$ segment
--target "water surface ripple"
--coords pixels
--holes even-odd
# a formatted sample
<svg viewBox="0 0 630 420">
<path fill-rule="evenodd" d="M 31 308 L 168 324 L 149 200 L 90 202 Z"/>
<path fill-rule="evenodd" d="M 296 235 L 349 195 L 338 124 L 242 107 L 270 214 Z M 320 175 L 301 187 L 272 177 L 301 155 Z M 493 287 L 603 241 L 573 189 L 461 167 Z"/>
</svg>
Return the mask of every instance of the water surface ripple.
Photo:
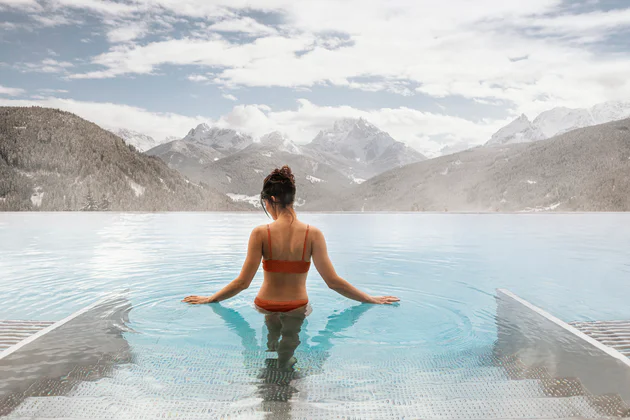
<svg viewBox="0 0 630 420">
<path fill-rule="evenodd" d="M 458 367 L 462 359 L 445 356 L 473 354 L 479 349 L 489 349 L 496 338 L 495 315 L 495 288 L 507 288 L 567 321 L 630 319 L 627 297 L 630 292 L 630 214 L 547 214 L 525 215 L 411 214 L 305 214 L 299 218 L 322 229 L 328 241 L 329 254 L 339 274 L 368 293 L 397 295 L 402 299 L 400 305 L 363 308 L 329 290 L 314 268 L 309 274 L 308 289 L 313 310 L 302 329 L 301 357 L 307 365 L 317 359 L 350 367 L 357 348 L 376 365 L 390 369 L 387 359 L 394 352 L 444 358 L 451 367 Z M 148 348 L 204 349 L 208 351 L 239 348 L 255 353 L 267 343 L 263 318 L 251 305 L 262 280 L 262 267 L 248 290 L 219 306 L 189 306 L 179 301 L 188 294 L 211 294 L 238 275 L 245 256 L 248 235 L 254 226 L 268 222 L 264 214 L 204 213 L 1 213 L 0 218 L 0 319 L 59 320 L 112 291 L 127 290 L 131 305 L 128 340 L 136 350 L 139 363 L 151 354 Z M 341 313 L 347 318 L 341 326 L 334 325 Z"/>
</svg>

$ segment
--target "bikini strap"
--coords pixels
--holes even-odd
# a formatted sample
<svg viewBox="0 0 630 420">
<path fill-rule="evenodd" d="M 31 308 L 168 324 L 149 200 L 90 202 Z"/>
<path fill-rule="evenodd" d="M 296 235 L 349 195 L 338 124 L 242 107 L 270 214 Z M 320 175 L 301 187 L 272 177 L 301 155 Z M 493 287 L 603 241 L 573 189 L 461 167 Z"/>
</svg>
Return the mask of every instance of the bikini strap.
<svg viewBox="0 0 630 420">
<path fill-rule="evenodd" d="M 304 260 L 305 252 L 307 243 L 307 239 L 309 231 L 309 229 L 310 225 L 307 225 L 307 226 L 304 243 L 302 256 L 302 260 Z"/>
<path fill-rule="evenodd" d="M 271 238 L 270 233 L 270 227 L 268 223 L 267 226 L 268 238 L 269 256 L 270 261 L 272 258 Z"/>
</svg>

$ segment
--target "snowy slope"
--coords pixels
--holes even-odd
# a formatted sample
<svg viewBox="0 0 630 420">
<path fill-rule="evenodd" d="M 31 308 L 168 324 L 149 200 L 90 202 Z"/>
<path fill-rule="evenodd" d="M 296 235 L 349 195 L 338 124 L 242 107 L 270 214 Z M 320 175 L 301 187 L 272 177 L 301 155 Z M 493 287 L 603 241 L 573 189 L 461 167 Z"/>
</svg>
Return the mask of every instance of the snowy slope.
<svg viewBox="0 0 630 420">
<path fill-rule="evenodd" d="M 611 101 L 600 104 L 598 104 L 590 108 L 590 112 L 594 122 L 594 124 L 600 124 L 623 119 L 630 117 L 630 102 L 615 101 Z"/>
<path fill-rule="evenodd" d="M 390 169 L 426 159 L 423 155 L 414 149 L 394 139 L 387 133 L 361 118 L 362 119 L 343 119 L 335 122 L 332 128 L 320 131 L 313 141 L 304 147 L 310 154 L 325 163 L 338 168 L 351 177 L 367 178 Z"/>
<path fill-rule="evenodd" d="M 265 135 L 260 138 L 260 145 L 266 146 L 275 150 L 295 154 L 302 154 L 300 148 L 294 143 L 285 135 L 279 132 L 275 131 L 276 132 L 269 133 Z"/>
<path fill-rule="evenodd" d="M 590 108 L 575 108 L 557 107 L 539 114 L 531 123 L 524 114 L 494 134 L 485 145 L 494 145 L 529 142 L 547 139 L 579 128 L 583 128 L 623 119 L 630 117 L 630 102 L 611 101 L 598 104 Z"/>
<path fill-rule="evenodd" d="M 347 159 L 352 160 L 365 162 L 374 159 L 382 154 L 385 150 L 396 142 L 389 134 L 380 130 L 376 127 L 363 119 L 344 119 L 335 122 L 332 128 L 320 132 L 311 143 L 312 146 L 323 152 L 338 153 Z"/>
<path fill-rule="evenodd" d="M 207 124 L 203 123 L 192 129 L 189 132 L 182 140 L 188 142 L 199 145 L 210 147 L 224 154 L 229 155 L 243 149 L 254 142 L 252 137 L 232 129 L 226 129 L 215 127 L 211 127 Z"/>
<path fill-rule="evenodd" d="M 159 143 L 152 137 L 141 133 L 126 129 L 112 129 L 111 132 L 120 137 L 128 144 L 133 145 L 139 152 L 144 152 L 150 149 L 159 145 Z"/>
<path fill-rule="evenodd" d="M 534 120 L 533 124 L 541 130 L 545 139 L 577 128 L 581 128 L 597 124 L 593 120 L 593 119 L 588 109 L 575 109 L 559 107 L 542 113 Z"/>
<path fill-rule="evenodd" d="M 495 133 L 486 144 L 489 146 L 522 143 L 543 140 L 545 136 L 542 131 L 529 120 L 526 115 L 523 114 L 512 122 Z"/>
</svg>

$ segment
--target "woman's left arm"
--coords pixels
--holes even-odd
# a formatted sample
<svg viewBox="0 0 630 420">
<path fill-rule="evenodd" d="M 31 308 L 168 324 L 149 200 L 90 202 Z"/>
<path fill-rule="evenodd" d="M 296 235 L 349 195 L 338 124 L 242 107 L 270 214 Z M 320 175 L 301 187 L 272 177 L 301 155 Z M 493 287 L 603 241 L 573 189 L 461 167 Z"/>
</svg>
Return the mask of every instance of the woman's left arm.
<svg viewBox="0 0 630 420">
<path fill-rule="evenodd" d="M 249 239 L 247 256 L 240 273 L 238 277 L 212 296 L 208 297 L 192 295 L 185 298 L 183 302 L 194 304 L 201 304 L 217 302 L 231 298 L 249 287 L 260 265 L 262 257 L 262 241 L 261 228 L 257 227 L 252 232 Z"/>
</svg>

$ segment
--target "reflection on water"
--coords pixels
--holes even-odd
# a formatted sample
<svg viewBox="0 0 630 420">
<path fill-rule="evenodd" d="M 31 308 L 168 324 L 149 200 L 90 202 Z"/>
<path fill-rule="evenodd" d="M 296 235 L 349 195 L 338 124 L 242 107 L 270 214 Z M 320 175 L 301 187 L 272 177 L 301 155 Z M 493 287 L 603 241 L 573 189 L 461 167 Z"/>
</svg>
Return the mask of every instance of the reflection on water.
<svg viewBox="0 0 630 420">
<path fill-rule="evenodd" d="M 262 351 L 277 354 L 277 358 L 266 357 L 260 371 L 257 395 L 261 397 L 261 410 L 269 414 L 270 419 L 290 418 L 291 405 L 289 403 L 293 395 L 300 392 L 291 382 L 307 375 L 320 374 L 323 370 L 323 365 L 327 360 L 333 345 L 331 338 L 354 325 L 365 312 L 374 305 L 360 304 L 347 309 L 340 313 L 329 316 L 325 328 L 309 339 L 307 330 L 306 309 L 283 313 L 265 314 L 264 323 L 267 329 L 266 344 L 263 348 L 257 343 L 255 331 L 237 310 L 224 307 L 220 304 L 210 304 L 211 308 L 240 339 L 244 349 L 248 353 Z M 316 356 L 309 359 L 311 363 L 300 370 L 299 361 L 293 356 L 299 345 L 303 346 L 302 350 Z M 300 340 L 300 332 L 303 336 L 303 341 Z"/>
</svg>

